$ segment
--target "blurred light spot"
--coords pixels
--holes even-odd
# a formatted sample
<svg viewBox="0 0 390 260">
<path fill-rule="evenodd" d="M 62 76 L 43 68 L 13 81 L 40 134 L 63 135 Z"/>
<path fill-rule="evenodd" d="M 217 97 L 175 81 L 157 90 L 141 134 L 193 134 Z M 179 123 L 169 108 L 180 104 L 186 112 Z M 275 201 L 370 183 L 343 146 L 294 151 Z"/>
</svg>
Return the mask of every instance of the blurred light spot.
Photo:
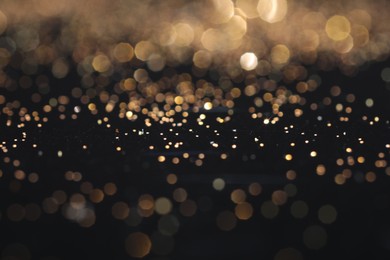
<svg viewBox="0 0 390 260">
<path fill-rule="evenodd" d="M 52 73 L 54 77 L 61 79 L 67 76 L 67 75 L 69 71 L 69 67 L 67 63 L 64 59 L 59 58 L 54 61 L 52 67 Z"/>
<path fill-rule="evenodd" d="M 126 219 L 128 217 L 129 213 L 130 210 L 128 205 L 124 202 L 116 202 L 112 207 L 112 213 L 113 217 L 117 219 L 122 220 Z"/>
<path fill-rule="evenodd" d="M 253 70 L 257 67 L 258 63 L 258 60 L 255 54 L 250 52 L 246 52 L 248 53 L 244 53 L 240 58 L 240 64 L 243 69 L 248 71 Z"/>
<path fill-rule="evenodd" d="M 172 209 L 172 203 L 168 198 L 164 197 L 159 197 L 155 202 L 155 210 L 158 214 L 163 215 L 170 213 Z"/>
<path fill-rule="evenodd" d="M 245 191 L 244 191 L 241 189 L 235 189 L 235 190 L 231 192 L 231 199 L 234 203 L 238 204 L 244 202 L 246 200 L 246 196 Z"/>
<path fill-rule="evenodd" d="M 150 55 L 156 51 L 156 48 L 151 42 L 147 41 L 141 41 L 137 43 L 135 47 L 134 52 L 137 58 L 142 61 L 147 61 L 150 56 Z"/>
<path fill-rule="evenodd" d="M 130 61 L 133 57 L 134 55 L 134 51 L 132 46 L 128 43 L 120 43 L 115 46 L 114 51 L 113 53 L 116 60 L 123 63 L 126 62 Z"/>
<path fill-rule="evenodd" d="M 289 61 L 290 57 L 290 51 L 287 46 L 282 44 L 277 44 L 279 45 L 274 46 L 271 51 L 271 59 L 273 63 L 277 65 L 281 65 L 286 63 Z"/>
<path fill-rule="evenodd" d="M 297 176 L 296 172 L 293 170 L 288 170 L 286 173 L 286 178 L 289 180 L 295 180 Z"/>
<path fill-rule="evenodd" d="M 211 17 L 213 23 L 218 24 L 224 23 L 228 21 L 234 14 L 234 5 L 232 1 L 230 0 L 211 0 L 211 3 L 214 9 L 213 15 Z"/>
<path fill-rule="evenodd" d="M 236 215 L 238 219 L 243 220 L 247 220 L 252 217 L 253 212 L 253 208 L 251 204 L 247 202 L 244 202 L 237 205 L 236 204 L 235 211 L 235 215 Z"/>
<path fill-rule="evenodd" d="M 106 55 L 101 54 L 96 56 L 95 56 L 92 62 L 92 65 L 95 71 L 102 73 L 108 71 L 111 67 L 111 63 L 109 59 Z"/>
<path fill-rule="evenodd" d="M 288 201 L 287 200 L 288 197 L 286 192 L 281 190 L 277 190 L 272 193 L 272 201 L 274 204 L 279 206 L 284 204 Z"/>
<path fill-rule="evenodd" d="M 147 62 L 148 68 L 152 71 L 157 72 L 162 70 L 165 66 L 165 61 L 164 56 L 163 58 L 160 54 L 156 54 L 154 53 L 150 55 Z"/>
<path fill-rule="evenodd" d="M 190 217 L 194 215 L 195 215 L 197 209 L 197 205 L 195 201 L 191 200 L 186 200 L 180 204 L 180 212 L 183 216 Z"/>
<path fill-rule="evenodd" d="M 115 184 L 111 182 L 104 185 L 104 193 L 109 196 L 113 196 L 116 193 L 117 189 L 116 184 Z"/>
<path fill-rule="evenodd" d="M 249 186 L 248 190 L 251 195 L 253 196 L 257 196 L 261 194 L 262 190 L 262 186 L 258 183 L 251 183 Z"/>
<path fill-rule="evenodd" d="M 175 40 L 174 43 L 179 46 L 188 46 L 193 42 L 194 38 L 194 32 L 192 28 L 189 24 L 185 23 L 179 23 L 174 25 L 174 30 L 175 30 L 177 35 Z"/>
<path fill-rule="evenodd" d="M 373 99 L 369 98 L 367 100 L 366 98 L 365 105 L 370 108 L 373 107 L 374 103 Z"/>
<path fill-rule="evenodd" d="M 247 24 L 246 22 L 241 16 L 235 15 L 226 23 L 222 29 L 225 34 L 232 40 L 238 40 L 242 38 L 246 33 L 247 29 Z"/>
<path fill-rule="evenodd" d="M 204 109 L 209 110 L 211 110 L 213 106 L 211 102 L 206 102 L 204 105 Z"/>
<path fill-rule="evenodd" d="M 340 41 L 346 39 L 349 35 L 351 31 L 351 26 L 349 21 L 346 17 L 338 15 L 335 15 L 328 19 L 325 29 L 328 36 L 330 38 L 335 41 Z"/>
<path fill-rule="evenodd" d="M 237 0 L 236 2 L 236 6 L 242 10 L 245 14 L 247 18 L 255 18 L 259 16 L 258 12 L 257 11 L 258 0 Z"/>
<path fill-rule="evenodd" d="M 319 175 L 321 176 L 325 174 L 326 173 L 326 169 L 324 165 L 323 164 L 319 164 L 316 168 L 316 172 L 318 176 Z"/>
<path fill-rule="evenodd" d="M 131 233 L 126 239 L 125 244 L 126 252 L 132 257 L 138 258 L 142 258 L 149 254 L 150 250 L 151 250 L 152 244 L 150 239 L 149 236 L 143 233 L 139 232 L 134 232 L 136 233 Z"/>
<path fill-rule="evenodd" d="M 209 68 L 212 62 L 212 58 L 211 54 L 207 51 L 203 50 L 200 50 L 196 52 L 193 57 L 193 62 L 198 68 L 205 69 Z"/>
<path fill-rule="evenodd" d="M 257 6 L 257 10 L 261 19 L 269 23 L 275 23 L 280 21 L 283 20 L 287 13 L 288 7 L 287 1 L 285 0 L 260 0 Z"/>
<path fill-rule="evenodd" d="M 45 198 L 42 203 L 42 208 L 45 213 L 49 214 L 53 214 L 58 211 L 58 207 L 59 205 L 56 199 L 52 197 L 48 197 L 50 198 Z"/>
<path fill-rule="evenodd" d="M 345 39 L 338 41 L 333 42 L 333 49 L 337 52 L 341 54 L 343 54 L 347 53 L 351 51 L 354 45 L 354 40 L 349 34 Z"/>
<path fill-rule="evenodd" d="M 171 185 L 172 185 L 176 184 L 177 180 L 177 176 L 174 174 L 168 174 L 167 177 L 167 183 Z"/>
<path fill-rule="evenodd" d="M 220 178 L 216 178 L 213 182 L 213 188 L 218 191 L 219 191 L 223 190 L 225 186 L 225 182 L 224 180 Z"/>
<path fill-rule="evenodd" d="M 185 189 L 181 188 L 176 188 L 178 189 L 175 189 L 173 193 L 173 197 L 176 202 L 184 202 L 187 198 L 187 191 Z"/>
</svg>

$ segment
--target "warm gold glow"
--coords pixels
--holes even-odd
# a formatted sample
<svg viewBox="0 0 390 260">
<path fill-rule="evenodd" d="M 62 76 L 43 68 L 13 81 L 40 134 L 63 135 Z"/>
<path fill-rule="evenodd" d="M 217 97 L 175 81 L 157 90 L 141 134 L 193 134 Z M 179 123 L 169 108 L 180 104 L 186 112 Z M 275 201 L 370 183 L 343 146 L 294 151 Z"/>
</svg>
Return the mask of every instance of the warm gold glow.
<svg viewBox="0 0 390 260">
<path fill-rule="evenodd" d="M 290 51 L 288 47 L 282 44 L 277 44 L 279 45 L 274 46 L 271 51 L 271 59 L 273 63 L 277 65 L 281 65 L 287 63 L 290 58 Z"/>
<path fill-rule="evenodd" d="M 245 14 L 247 18 L 255 18 L 259 16 L 258 12 L 257 11 L 257 7 L 259 0 L 237 0 L 236 3 L 237 7 L 241 9 Z"/>
<path fill-rule="evenodd" d="M 269 23 L 274 23 L 283 20 L 287 13 L 288 5 L 286 0 L 260 0 L 258 4 L 257 8 L 260 18 Z"/>
<path fill-rule="evenodd" d="M 348 19 L 344 16 L 339 15 L 335 15 L 328 19 L 325 30 L 326 30 L 328 37 L 335 41 L 340 41 L 346 39 L 349 35 L 351 31 L 351 25 Z"/>
</svg>

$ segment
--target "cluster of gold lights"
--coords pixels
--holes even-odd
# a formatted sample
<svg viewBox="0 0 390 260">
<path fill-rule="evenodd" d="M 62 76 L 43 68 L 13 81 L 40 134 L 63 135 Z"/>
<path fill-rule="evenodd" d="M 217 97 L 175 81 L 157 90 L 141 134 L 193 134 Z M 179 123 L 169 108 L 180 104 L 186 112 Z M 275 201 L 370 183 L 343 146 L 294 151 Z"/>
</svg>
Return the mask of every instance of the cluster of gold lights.
<svg viewBox="0 0 390 260">
<path fill-rule="evenodd" d="M 264 118 L 264 124 L 275 123 L 283 116 L 279 106 L 287 103 L 304 105 L 306 101 L 298 95 L 315 90 L 322 83 L 318 75 L 310 75 L 305 66 L 315 64 L 318 68 L 326 70 L 338 66 L 347 74 L 353 75 L 361 64 L 368 61 L 386 59 L 388 52 L 389 38 L 379 14 L 387 9 L 364 1 L 351 1 L 343 5 L 326 1 L 309 6 L 291 1 L 281 0 L 236 0 L 191 1 L 169 0 L 163 4 L 150 1 L 130 1 L 111 4 L 104 0 L 97 6 L 90 1 L 57 1 L 22 1 L 17 4 L 12 1 L 1 1 L 0 9 L 0 87 L 12 91 L 18 88 L 27 89 L 37 86 L 38 92 L 32 94 L 31 100 L 37 104 L 53 89 L 51 77 L 41 73 L 40 67 L 49 67 L 54 78 L 63 79 L 75 68 L 81 79 L 80 86 L 72 86 L 71 97 L 79 99 L 94 114 L 98 114 L 98 106 L 91 100 L 98 98 L 108 113 L 119 109 L 119 117 L 135 121 L 142 113 L 150 118 L 146 123 L 153 121 L 169 122 L 169 118 L 178 113 L 186 117 L 189 109 L 197 112 L 201 109 L 209 110 L 221 106 L 231 109 L 235 106 L 235 100 L 243 95 L 254 97 L 254 106 L 250 111 L 254 119 L 264 117 L 255 110 L 265 104 L 269 104 L 275 117 L 271 120 Z M 47 113 L 56 108 L 63 113 L 70 97 L 64 95 L 50 100 L 42 109 Z M 0 94 L 0 105 L 6 104 L 2 112 L 10 116 L 14 114 L 13 109 L 19 109 L 21 105 L 19 101 L 6 102 L 5 97 Z M 24 73 L 17 81 L 3 71 L 8 67 L 19 69 Z M 36 113 L 30 114 L 22 107 L 20 114 L 28 121 L 43 119 Z M 191 65 L 191 70 L 181 74 L 176 68 L 180 65 Z M 386 68 L 382 74 L 383 81 L 390 82 L 390 69 Z M 158 80 L 151 80 L 154 72 L 164 73 Z M 295 84 L 296 95 L 284 84 Z M 76 106 L 72 118 L 76 118 L 81 108 Z M 129 100 L 125 102 L 121 100 L 122 93 L 127 93 Z M 296 108 L 295 114 L 298 118 L 304 111 Z M 227 117 L 217 119 L 221 123 L 231 120 Z M 113 85 L 114 95 L 105 89 Z M 372 100 L 366 100 L 367 106 L 372 106 Z M 344 107 L 339 105 L 336 110 L 343 111 Z M 322 101 L 328 106 L 329 99 Z M 237 86 L 244 83 L 244 89 Z M 268 93 L 257 95 L 264 90 Z M 25 9 L 18 8 L 21 3 Z M 105 19 L 100 19 L 104 12 Z"/>
<path fill-rule="evenodd" d="M 130 63 L 135 66 L 146 64 L 151 71 L 161 71 L 166 67 L 192 63 L 194 75 L 203 75 L 205 70 L 214 69 L 236 80 L 244 71 L 253 71 L 256 75 L 264 76 L 274 73 L 280 73 L 287 65 L 294 66 L 298 64 L 316 64 L 323 69 L 329 69 L 337 65 L 347 74 L 355 73 L 357 67 L 367 61 L 385 59 L 389 51 L 389 31 L 383 20 L 388 10 L 386 5 L 381 6 L 365 0 L 342 3 L 331 1 L 319 1 L 310 5 L 298 1 L 276 0 L 223 0 L 201 1 L 167 0 L 162 3 L 150 1 L 118 1 L 114 3 L 103 0 L 97 5 L 92 1 L 24 1 L 2 1 L 0 5 L 0 31 L 3 35 L 0 42 L 0 67 L 6 66 L 14 52 L 24 53 L 23 70 L 28 74 L 34 73 L 36 66 L 50 64 L 54 77 L 64 78 L 69 70 L 68 54 L 80 65 L 79 72 L 88 74 L 94 71 L 110 76 L 117 66 L 124 63 Z M 289 79 L 299 79 L 300 73 L 296 71 Z M 60 33 L 53 32 L 58 26 Z"/>
</svg>

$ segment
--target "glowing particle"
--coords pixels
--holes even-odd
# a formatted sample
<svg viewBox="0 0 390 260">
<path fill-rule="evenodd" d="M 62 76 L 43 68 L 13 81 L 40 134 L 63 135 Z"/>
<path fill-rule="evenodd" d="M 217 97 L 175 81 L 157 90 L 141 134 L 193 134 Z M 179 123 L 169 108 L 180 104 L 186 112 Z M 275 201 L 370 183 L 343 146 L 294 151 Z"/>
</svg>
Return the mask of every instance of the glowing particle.
<svg viewBox="0 0 390 260">
<path fill-rule="evenodd" d="M 290 57 L 290 51 L 288 47 L 287 46 L 282 44 L 277 44 L 279 45 L 275 45 L 271 50 L 271 54 L 270 54 L 272 62 L 277 65 L 281 65 L 286 63 L 289 61 Z"/>
<path fill-rule="evenodd" d="M 261 19 L 269 23 L 275 23 L 280 21 L 283 20 L 287 13 L 288 7 L 287 1 L 285 0 L 260 0 L 257 6 L 257 10 Z"/>
<path fill-rule="evenodd" d="M 244 203 L 237 204 L 235 208 L 235 214 L 238 219 L 242 220 L 246 220 L 252 217 L 253 212 L 253 208 L 251 204 L 247 202 L 242 202 Z"/>
<path fill-rule="evenodd" d="M 149 236 L 143 233 L 139 232 L 134 232 L 136 233 L 131 233 L 127 238 L 125 242 L 125 244 L 126 252 L 132 257 L 138 258 L 142 258 L 149 254 L 150 250 L 151 250 L 152 244 L 150 239 Z"/>
<path fill-rule="evenodd" d="M 168 198 L 164 197 L 159 197 L 155 202 L 155 210 L 157 213 L 161 215 L 165 215 L 171 212 L 172 208 L 172 203 Z"/>
<path fill-rule="evenodd" d="M 248 53 L 244 53 L 240 58 L 240 64 L 242 68 L 243 69 L 248 71 L 252 70 L 256 68 L 258 64 L 258 60 L 255 54 L 251 52 L 246 52 Z"/>
<path fill-rule="evenodd" d="M 366 98 L 365 105 L 369 108 L 373 107 L 374 103 L 373 99 L 369 98 L 367 100 Z"/>
<path fill-rule="evenodd" d="M 259 183 L 255 182 L 256 183 L 251 183 L 249 186 L 248 190 L 249 192 L 252 196 L 256 196 L 260 195 L 260 194 L 262 191 L 262 187 Z"/>
<path fill-rule="evenodd" d="M 92 62 L 92 65 L 95 71 L 100 72 L 104 72 L 108 71 L 111 67 L 111 63 L 108 57 L 102 54 L 95 56 Z"/>
<path fill-rule="evenodd" d="M 241 189 L 238 189 L 234 190 L 231 194 L 231 198 L 232 202 L 236 203 L 237 204 L 243 203 L 246 199 L 246 193 Z"/>
<path fill-rule="evenodd" d="M 221 178 L 216 178 L 213 182 L 212 184 L 214 189 L 218 191 L 222 191 L 224 189 L 225 185 L 225 181 Z"/>
<path fill-rule="evenodd" d="M 329 38 L 330 38 L 335 41 L 340 41 L 346 39 L 349 35 L 351 31 L 351 25 L 349 21 L 346 17 L 338 15 L 335 15 L 328 19 L 327 23 L 326 24 L 325 30 Z"/>
<path fill-rule="evenodd" d="M 209 110 L 210 110 L 214 107 L 213 106 L 211 102 L 206 102 L 204 105 L 204 109 Z"/>
<path fill-rule="evenodd" d="M 171 173 L 172 174 L 168 174 L 166 178 L 168 184 L 174 185 L 177 181 L 177 179 L 178 179 L 176 175 Z"/>
<path fill-rule="evenodd" d="M 113 54 L 117 61 L 121 62 L 122 63 L 130 61 L 133 58 L 134 54 L 134 50 L 132 46 L 128 43 L 120 43 L 115 46 Z"/>
<path fill-rule="evenodd" d="M 316 167 L 316 173 L 320 176 L 324 175 L 326 173 L 326 169 L 324 165 L 320 164 Z"/>
</svg>

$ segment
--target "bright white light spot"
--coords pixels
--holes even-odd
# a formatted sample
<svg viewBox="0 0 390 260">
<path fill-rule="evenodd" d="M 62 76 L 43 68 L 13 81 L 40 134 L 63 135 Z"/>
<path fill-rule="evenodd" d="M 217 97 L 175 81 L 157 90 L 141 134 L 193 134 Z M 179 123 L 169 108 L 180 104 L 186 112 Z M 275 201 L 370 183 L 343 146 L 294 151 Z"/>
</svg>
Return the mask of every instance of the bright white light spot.
<svg viewBox="0 0 390 260">
<path fill-rule="evenodd" d="M 213 106 L 211 102 L 206 102 L 204 105 L 204 109 L 209 110 L 211 110 Z"/>
<path fill-rule="evenodd" d="M 258 60 L 255 54 L 250 52 L 247 52 L 242 55 L 240 59 L 240 64 L 243 69 L 248 71 L 252 70 L 256 68 L 258 64 Z"/>
</svg>

